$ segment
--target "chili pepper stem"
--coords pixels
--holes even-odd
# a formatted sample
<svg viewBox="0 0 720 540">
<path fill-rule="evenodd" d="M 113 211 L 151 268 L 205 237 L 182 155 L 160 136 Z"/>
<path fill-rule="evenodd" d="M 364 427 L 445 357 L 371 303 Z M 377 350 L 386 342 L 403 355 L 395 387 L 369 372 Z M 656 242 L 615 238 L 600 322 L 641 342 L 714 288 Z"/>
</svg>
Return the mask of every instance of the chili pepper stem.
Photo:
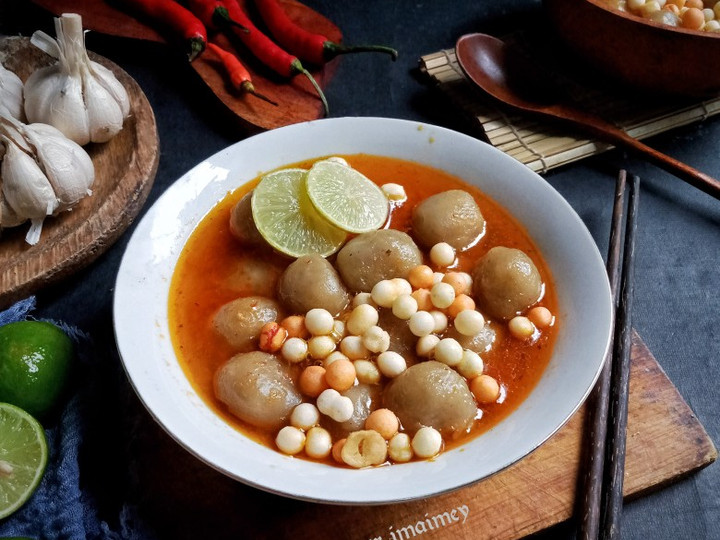
<svg viewBox="0 0 720 540">
<path fill-rule="evenodd" d="M 190 50 L 188 54 L 188 58 L 191 63 L 200 53 L 202 53 L 205 49 L 206 44 L 204 40 L 200 38 L 191 38 L 189 41 L 190 46 Z"/>
<path fill-rule="evenodd" d="M 250 32 L 250 29 L 238 22 L 231 18 L 226 7 L 219 6 L 214 9 L 213 15 L 214 23 L 217 27 L 221 28 L 225 25 L 232 26 L 243 32 L 248 33 Z"/>
<path fill-rule="evenodd" d="M 331 59 L 338 55 L 359 52 L 382 52 L 390 55 L 394 62 L 398 57 L 398 51 L 390 47 L 379 45 L 362 45 L 350 46 L 339 44 L 329 41 L 325 41 L 323 44 L 323 51 L 325 56 L 329 59 Z"/>
<path fill-rule="evenodd" d="M 322 90 L 317 82 L 309 71 L 302 66 L 301 62 L 296 58 L 292 63 L 292 69 L 298 73 L 301 73 L 307 77 L 315 89 L 323 104 L 325 116 L 329 116 L 329 106 L 325 96 Z"/>
<path fill-rule="evenodd" d="M 241 89 L 245 92 L 263 100 L 275 106 L 278 106 L 278 103 L 272 100 L 266 96 L 256 91 L 256 90 L 252 82 L 246 81 L 241 84 Z"/>
</svg>

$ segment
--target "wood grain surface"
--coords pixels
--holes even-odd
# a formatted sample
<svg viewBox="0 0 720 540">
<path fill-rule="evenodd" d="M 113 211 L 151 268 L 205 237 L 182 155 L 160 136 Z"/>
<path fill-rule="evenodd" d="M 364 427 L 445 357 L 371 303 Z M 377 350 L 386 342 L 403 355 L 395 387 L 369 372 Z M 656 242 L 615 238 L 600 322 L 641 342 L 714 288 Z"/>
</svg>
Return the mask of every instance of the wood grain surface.
<svg viewBox="0 0 720 540">
<path fill-rule="evenodd" d="M 280 77 L 258 63 L 249 51 L 235 41 L 222 34 L 211 36 L 213 41 L 227 49 L 235 52 L 251 73 L 255 89 L 276 102 L 278 106 L 267 103 L 253 96 L 239 92 L 232 88 L 218 61 L 210 51 L 206 51 L 190 64 L 205 83 L 245 129 L 252 131 L 270 129 L 300 122 L 317 119 L 324 116 L 323 106 L 309 80 L 303 75 L 297 75 L 291 79 Z M 117 7 L 119 3 L 103 0 L 33 0 L 39 5 L 56 15 L 66 12 L 74 12 L 82 15 L 84 27 L 102 33 L 122 37 L 167 43 L 177 49 L 179 55 L 183 54 L 183 48 L 166 29 L 156 27 L 142 16 L 123 11 Z M 293 0 L 280 0 L 291 19 L 307 30 L 324 35 L 331 41 L 338 43 L 342 41 L 341 31 L 331 21 L 304 5 Z M 322 89 L 326 87 L 340 59 L 336 59 L 323 66 L 305 65 Z M 252 19 L 258 27 L 263 28 L 260 19 L 253 11 L 249 10 Z M 240 5 L 245 6 L 244 0 L 240 0 Z"/>
<path fill-rule="evenodd" d="M 165 538 L 239 538 L 313 540 L 326 538 L 341 540 L 406 540 L 417 537 L 432 539 L 507 540 L 520 538 L 572 518 L 583 451 L 585 413 L 583 408 L 554 436 L 528 457 L 493 477 L 449 494 L 412 502 L 382 506 L 329 506 L 288 499 L 262 492 L 222 476 L 188 454 L 158 428 L 133 440 L 130 450 L 138 459 L 136 474 L 143 491 L 141 498 L 144 510 Z M 712 463 L 717 458 L 717 451 L 704 429 L 638 335 L 634 333 L 633 340 L 626 464 L 624 490 L 627 499 L 659 488 Z"/>
<path fill-rule="evenodd" d="M 96 176 L 92 195 L 83 199 L 73 210 L 45 220 L 40 241 L 34 246 L 28 245 L 24 240 L 29 224 L 3 230 L 0 240 L 0 308 L 6 307 L 13 302 L 65 277 L 94 260 L 116 241 L 138 214 L 148 195 L 156 174 L 159 156 L 157 131 L 153 112 L 144 94 L 135 81 L 119 67 L 108 60 L 91 53 L 91 58 L 112 70 L 128 92 L 131 106 L 131 113 L 119 134 L 105 144 L 90 144 L 85 147 L 94 162 Z M 38 67 L 52 63 L 53 59 L 30 44 L 28 38 L 14 37 L 0 39 L 0 61 L 24 80 Z"/>
</svg>

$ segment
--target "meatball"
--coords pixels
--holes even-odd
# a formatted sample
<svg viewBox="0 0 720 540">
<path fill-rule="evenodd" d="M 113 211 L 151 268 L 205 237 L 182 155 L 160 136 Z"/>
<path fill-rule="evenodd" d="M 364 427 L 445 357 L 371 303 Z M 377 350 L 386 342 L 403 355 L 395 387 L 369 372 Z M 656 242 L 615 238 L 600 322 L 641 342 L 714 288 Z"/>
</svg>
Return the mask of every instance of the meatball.
<svg viewBox="0 0 720 540">
<path fill-rule="evenodd" d="M 253 191 L 251 191 L 241 198 L 241 200 L 234 206 L 232 210 L 229 224 L 231 233 L 244 244 L 251 245 L 263 244 L 265 241 L 259 232 L 256 226 L 252 214 L 251 203 Z"/>
<path fill-rule="evenodd" d="M 464 378 L 451 368 L 444 364 L 436 361 L 427 361 L 413 365 L 394 379 L 384 393 L 384 406 L 395 412 L 404 427 L 413 433 L 423 426 L 433 427 L 445 435 L 466 431 L 470 428 L 477 413 L 477 406 Z"/>
<path fill-rule="evenodd" d="M 251 350 L 259 337 L 261 329 L 265 323 L 280 319 L 281 312 L 279 304 L 273 300 L 259 296 L 252 296 L 236 299 L 222 306 L 215 315 L 213 319 L 213 328 L 221 334 L 234 349 L 245 352 Z"/>
<path fill-rule="evenodd" d="M 324 308 L 332 314 L 337 315 L 347 306 L 350 300 L 350 296 L 348 291 L 334 267 L 324 258 L 317 254 L 313 254 L 300 257 L 289 265 L 281 277 L 278 286 L 278 297 L 282 304 L 293 313 L 299 313 L 303 314 L 314 308 Z"/>
<path fill-rule="evenodd" d="M 473 284 L 473 292 L 479 303 L 480 307 L 492 316 L 504 319 L 509 319 L 528 308 L 539 300 L 543 291 L 543 285 L 538 270 L 530 258 L 523 252 L 517 249 L 498 246 L 489 250 L 478 262 L 472 272 Z"/>
<path fill-rule="evenodd" d="M 256 351 L 235 355 L 216 372 L 214 383 L 216 397 L 228 406 L 230 412 L 245 422 L 254 426 L 269 429 L 277 429 L 285 423 L 295 406 L 301 403 L 302 399 L 287 371 L 287 367 L 272 354 Z"/>
<path fill-rule="evenodd" d="M 492 346 L 496 339 L 496 331 L 488 322 L 478 334 L 470 336 L 461 334 L 454 326 L 450 328 L 444 337 L 454 338 L 459 342 L 463 349 L 468 349 L 477 353 L 482 354 L 491 350 Z"/>
<path fill-rule="evenodd" d="M 332 434 L 334 439 L 338 439 L 346 437 L 351 432 L 364 429 L 365 421 L 372 411 L 379 407 L 381 387 L 377 385 L 372 385 L 360 383 L 343 392 L 343 395 L 351 399 L 353 403 L 354 409 L 352 417 L 345 422 L 339 423 L 327 417 L 326 427 Z"/>
<path fill-rule="evenodd" d="M 405 358 L 408 365 L 415 363 L 416 359 L 416 344 L 418 339 L 411 331 L 407 320 L 400 319 L 394 315 L 390 309 L 380 309 L 378 325 L 388 333 L 390 337 L 390 343 L 389 350 L 396 352 Z"/>
<path fill-rule="evenodd" d="M 348 242 L 338 253 L 336 263 L 339 272 L 343 280 L 352 291 L 359 292 L 370 292 L 373 286 L 381 280 L 399 277 L 405 278 L 412 267 L 422 264 L 423 257 L 421 252 L 410 236 L 403 232 L 393 229 L 383 229 L 359 235 Z"/>
<path fill-rule="evenodd" d="M 446 242 L 458 250 L 466 249 L 474 243 L 484 233 L 485 221 L 475 200 L 470 194 L 462 190 L 449 190 L 429 197 L 417 205 L 413 211 L 412 220 L 413 234 L 420 244 L 427 248 L 441 242 Z"/>
<path fill-rule="evenodd" d="M 274 296 L 279 278 L 284 269 L 276 262 L 258 257 L 253 251 L 243 252 L 239 253 L 237 263 L 228 268 L 225 284 L 240 296 L 255 295 L 270 297 Z"/>
</svg>

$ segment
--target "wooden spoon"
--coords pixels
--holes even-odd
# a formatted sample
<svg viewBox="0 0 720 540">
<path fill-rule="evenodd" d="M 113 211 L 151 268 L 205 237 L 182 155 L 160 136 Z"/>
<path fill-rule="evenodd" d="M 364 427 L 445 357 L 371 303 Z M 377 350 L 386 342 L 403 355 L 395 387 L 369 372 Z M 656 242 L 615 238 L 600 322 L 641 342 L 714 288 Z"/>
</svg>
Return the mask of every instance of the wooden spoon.
<svg viewBox="0 0 720 540">
<path fill-rule="evenodd" d="M 538 67 L 501 40 L 491 36 L 477 33 L 461 36 L 456 45 L 456 56 L 461 67 L 469 79 L 494 98 L 508 105 L 524 111 L 544 115 L 572 123 L 600 139 L 643 155 L 651 162 L 714 197 L 720 199 L 720 182 L 715 179 L 636 140 L 620 129 L 597 116 L 578 109 L 561 101 L 562 91 L 551 85 L 548 79 Z"/>
</svg>

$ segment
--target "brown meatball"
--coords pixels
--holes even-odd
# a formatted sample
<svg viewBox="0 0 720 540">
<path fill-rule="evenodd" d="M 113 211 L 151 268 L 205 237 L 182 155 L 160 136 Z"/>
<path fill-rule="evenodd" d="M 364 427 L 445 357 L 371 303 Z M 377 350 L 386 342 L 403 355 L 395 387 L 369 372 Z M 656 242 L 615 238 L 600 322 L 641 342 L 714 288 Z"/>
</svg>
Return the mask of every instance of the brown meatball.
<svg viewBox="0 0 720 540">
<path fill-rule="evenodd" d="M 429 197 L 417 205 L 413 211 L 412 218 L 413 234 L 420 244 L 427 248 L 441 242 L 446 242 L 458 250 L 466 249 L 475 242 L 485 231 L 485 221 L 475 200 L 470 194 L 462 190 L 449 190 Z"/>
<path fill-rule="evenodd" d="M 252 214 L 251 203 L 253 191 L 251 191 L 241 198 L 241 200 L 234 206 L 232 210 L 229 224 L 231 233 L 244 244 L 255 245 L 265 243 L 264 239 L 259 232 L 256 226 Z"/>
<path fill-rule="evenodd" d="M 477 334 L 473 336 L 464 335 L 457 331 L 453 325 L 447 332 L 444 337 L 454 338 L 459 342 L 463 349 L 468 349 L 480 354 L 490 351 L 496 339 L 496 331 L 491 325 L 486 323 L 482 330 Z"/>
<path fill-rule="evenodd" d="M 235 355 L 216 372 L 214 383 L 216 397 L 228 406 L 230 412 L 245 422 L 254 426 L 275 430 L 285 423 L 295 406 L 301 403 L 302 399 L 287 371 L 287 367 L 273 355 L 256 351 Z"/>
<path fill-rule="evenodd" d="M 228 269 L 224 282 L 227 287 L 237 293 L 238 296 L 256 295 L 270 297 L 275 295 L 278 281 L 280 276 L 284 270 L 284 265 L 282 266 L 273 259 L 259 258 L 254 251 L 241 251 L 238 255 L 237 263 L 232 265 Z"/>
<path fill-rule="evenodd" d="M 314 308 L 323 308 L 336 316 L 349 304 L 350 296 L 338 273 L 330 263 L 320 255 L 313 254 L 300 257 L 289 265 L 281 277 L 278 286 L 278 298 L 292 313 L 303 314 Z"/>
<path fill-rule="evenodd" d="M 273 300 L 258 296 L 251 296 L 234 300 L 222 306 L 215 315 L 213 319 L 213 328 L 222 335 L 232 347 L 240 351 L 247 351 L 251 350 L 259 337 L 261 329 L 265 323 L 281 319 L 281 312 L 279 304 Z"/>
<path fill-rule="evenodd" d="M 489 250 L 477 263 L 472 273 L 473 283 L 473 292 L 481 308 L 492 316 L 504 319 L 509 319 L 528 308 L 539 300 L 542 293 L 543 285 L 538 271 L 531 259 L 523 252 L 517 249 L 498 246 Z"/>
<path fill-rule="evenodd" d="M 393 351 L 404 357 L 408 365 L 414 364 L 416 360 L 416 344 L 418 339 L 410 330 L 409 325 L 407 320 L 400 319 L 394 315 L 390 309 L 380 309 L 378 325 L 388 333 L 390 337 L 390 343 L 389 350 Z"/>
<path fill-rule="evenodd" d="M 414 432 L 424 426 L 430 426 L 447 435 L 457 432 L 463 432 L 470 428 L 477 413 L 477 406 L 464 378 L 451 368 L 444 364 L 436 361 L 426 361 L 414 365 L 395 378 L 384 393 L 384 406 L 395 412 L 405 429 Z"/>
<path fill-rule="evenodd" d="M 354 407 L 354 411 L 352 416 L 349 420 L 339 423 L 333 420 L 328 417 L 324 417 L 324 425 L 333 436 L 334 441 L 345 437 L 351 432 L 364 429 L 364 425 L 365 421 L 372 411 L 379 408 L 381 388 L 377 385 L 372 385 L 359 383 L 341 394 L 352 400 Z"/>
<path fill-rule="evenodd" d="M 381 280 L 399 277 L 405 278 L 411 268 L 422 263 L 422 254 L 410 236 L 403 232 L 393 229 L 382 229 L 357 236 L 348 242 L 339 252 L 337 256 L 336 265 L 343 280 L 352 291 L 359 292 L 370 292 L 373 286 Z"/>
</svg>

